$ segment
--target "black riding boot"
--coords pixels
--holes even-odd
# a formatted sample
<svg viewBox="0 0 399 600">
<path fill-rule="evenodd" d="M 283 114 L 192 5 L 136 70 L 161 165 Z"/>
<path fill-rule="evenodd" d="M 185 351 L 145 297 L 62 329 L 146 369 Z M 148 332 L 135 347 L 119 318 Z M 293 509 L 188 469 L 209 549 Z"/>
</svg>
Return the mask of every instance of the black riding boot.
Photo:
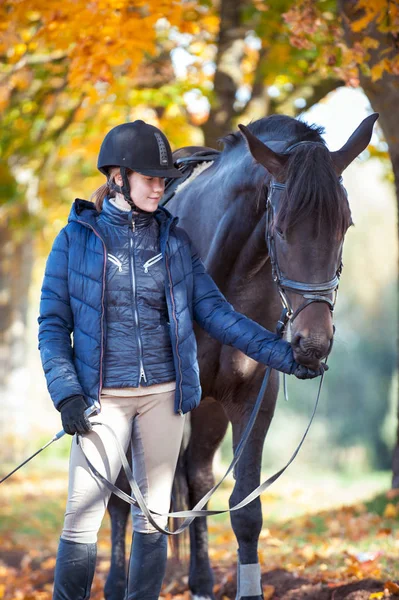
<svg viewBox="0 0 399 600">
<path fill-rule="evenodd" d="M 90 592 L 95 569 L 96 555 L 96 544 L 77 543 L 66 540 L 60 539 L 57 556 L 54 580 L 53 600 L 88 600 L 90 597 Z"/>
<path fill-rule="evenodd" d="M 158 600 L 166 568 L 167 554 L 167 536 L 160 533 L 156 533 L 146 534 L 134 532 L 130 560 L 126 600 Z"/>
</svg>

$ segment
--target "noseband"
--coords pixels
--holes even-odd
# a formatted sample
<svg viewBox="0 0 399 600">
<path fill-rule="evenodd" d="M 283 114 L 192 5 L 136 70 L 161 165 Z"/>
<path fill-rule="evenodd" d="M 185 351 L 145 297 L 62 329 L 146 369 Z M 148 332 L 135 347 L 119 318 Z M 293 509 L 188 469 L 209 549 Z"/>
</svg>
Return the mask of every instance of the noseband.
<svg viewBox="0 0 399 600">
<path fill-rule="evenodd" d="M 266 205 L 266 241 L 272 268 L 272 276 L 277 286 L 280 297 L 283 307 L 283 312 L 278 323 L 278 327 L 282 333 L 288 321 L 293 322 L 298 315 L 308 306 L 314 302 L 325 303 L 329 306 L 331 313 L 333 313 L 335 305 L 340 278 L 343 266 L 342 261 L 340 263 L 333 278 L 325 282 L 319 283 L 310 283 L 300 282 L 286 277 L 280 268 L 278 263 L 274 233 L 272 225 L 279 206 L 279 202 L 280 192 L 286 189 L 286 184 L 277 182 L 272 178 L 268 191 Z M 291 292 L 303 296 L 304 302 L 294 311 L 287 292 Z M 289 147 L 285 152 L 288 152 L 298 145 L 308 143 L 318 143 L 316 142 L 298 142 Z M 333 294 L 333 299 L 328 298 Z"/>
</svg>

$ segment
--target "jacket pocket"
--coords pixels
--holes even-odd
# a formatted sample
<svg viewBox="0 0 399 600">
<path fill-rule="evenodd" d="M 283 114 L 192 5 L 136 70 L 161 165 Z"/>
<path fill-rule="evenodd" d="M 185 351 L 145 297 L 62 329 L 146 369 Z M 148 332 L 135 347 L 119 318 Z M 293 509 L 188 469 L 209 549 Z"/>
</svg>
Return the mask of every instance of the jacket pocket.
<svg viewBox="0 0 399 600">
<path fill-rule="evenodd" d="M 115 256 L 112 254 L 108 253 L 108 260 L 118 267 L 118 271 L 121 272 L 122 272 L 122 264 L 120 260 Z"/>
<path fill-rule="evenodd" d="M 154 265 L 161 260 L 162 260 L 162 253 L 159 253 L 144 263 L 143 268 L 145 273 L 148 273 L 150 267 Z"/>
</svg>

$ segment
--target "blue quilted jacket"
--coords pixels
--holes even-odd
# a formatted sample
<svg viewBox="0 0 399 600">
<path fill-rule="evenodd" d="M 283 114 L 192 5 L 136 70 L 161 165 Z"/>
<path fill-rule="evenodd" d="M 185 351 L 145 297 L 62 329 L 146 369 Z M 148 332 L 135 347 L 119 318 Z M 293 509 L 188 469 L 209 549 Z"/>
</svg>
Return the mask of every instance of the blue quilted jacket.
<svg viewBox="0 0 399 600">
<path fill-rule="evenodd" d="M 56 407 L 65 399 L 76 394 L 83 395 L 89 405 L 99 399 L 103 383 L 104 353 L 106 338 L 105 305 L 105 277 L 107 250 L 97 225 L 99 215 L 91 202 L 76 200 L 72 208 L 67 225 L 56 238 L 47 261 L 42 290 L 39 321 L 39 349 L 50 395 Z M 228 303 L 206 271 L 202 262 L 192 247 L 189 237 L 177 224 L 177 220 L 164 208 L 159 208 L 155 214 L 160 230 L 160 248 L 165 264 L 165 288 L 176 377 L 175 411 L 184 414 L 199 405 L 201 394 L 196 341 L 193 329 L 193 321 L 222 343 L 234 346 L 252 358 L 287 373 L 291 373 L 296 364 L 289 344 L 238 312 Z"/>
<path fill-rule="evenodd" d="M 107 248 L 108 257 L 106 270 L 105 305 L 106 340 L 103 367 L 103 388 L 138 387 L 141 383 L 145 386 L 174 381 L 176 377 L 170 335 L 170 327 L 165 290 L 165 266 L 160 249 L 159 225 L 151 213 L 141 213 L 134 218 L 134 230 L 132 226 L 132 212 L 122 211 L 106 198 L 96 225 Z"/>
</svg>

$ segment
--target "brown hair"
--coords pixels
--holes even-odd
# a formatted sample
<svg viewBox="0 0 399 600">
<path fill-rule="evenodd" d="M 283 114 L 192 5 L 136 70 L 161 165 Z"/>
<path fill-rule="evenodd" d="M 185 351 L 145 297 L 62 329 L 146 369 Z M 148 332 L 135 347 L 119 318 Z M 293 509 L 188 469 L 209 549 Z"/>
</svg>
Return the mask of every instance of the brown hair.
<svg viewBox="0 0 399 600">
<path fill-rule="evenodd" d="M 116 192 L 110 188 L 109 184 L 109 180 L 112 180 L 119 171 L 119 167 L 110 167 L 108 174 L 107 182 L 101 186 L 90 195 L 90 200 L 94 202 L 97 212 L 101 212 L 102 210 L 103 204 L 105 197 L 114 197 Z"/>
</svg>

